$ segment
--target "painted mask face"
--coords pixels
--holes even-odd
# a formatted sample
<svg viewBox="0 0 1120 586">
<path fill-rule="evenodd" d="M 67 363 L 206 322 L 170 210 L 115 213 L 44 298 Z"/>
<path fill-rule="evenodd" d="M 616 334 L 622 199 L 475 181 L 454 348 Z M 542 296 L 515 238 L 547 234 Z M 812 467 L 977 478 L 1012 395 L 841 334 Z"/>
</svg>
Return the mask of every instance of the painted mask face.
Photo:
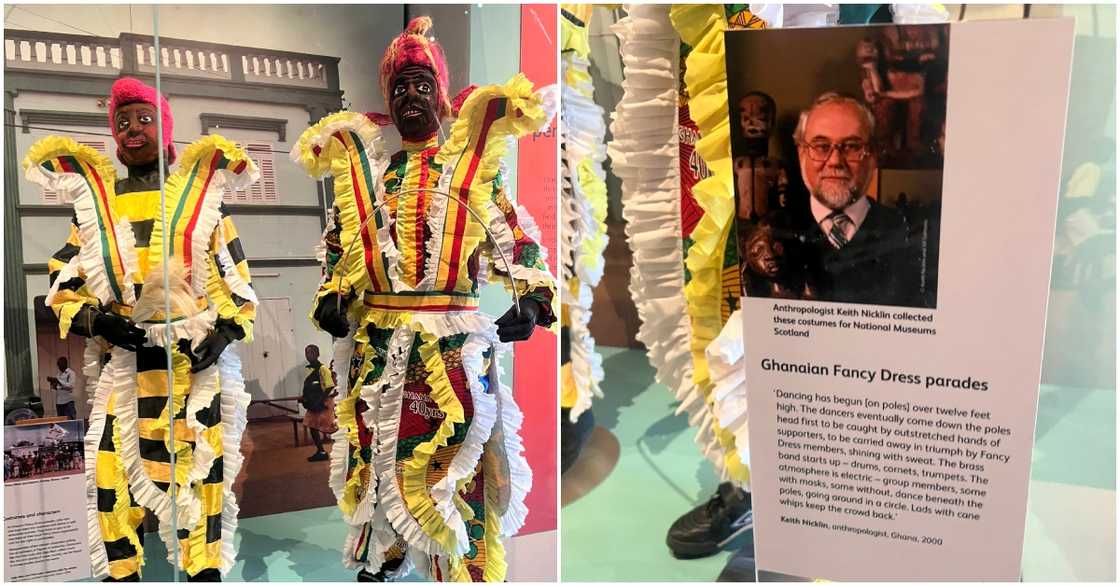
<svg viewBox="0 0 1120 586">
<path fill-rule="evenodd" d="M 745 138 L 754 140 L 768 138 L 771 133 L 775 114 L 768 100 L 758 95 L 751 95 L 744 98 L 739 102 L 741 130 Z"/>
<path fill-rule="evenodd" d="M 120 159 L 126 166 L 131 167 L 150 165 L 156 161 L 159 155 L 159 147 L 156 106 L 146 103 L 133 103 L 116 108 L 113 131 Z"/>
<path fill-rule="evenodd" d="M 404 139 L 414 141 L 425 140 L 433 135 L 439 128 L 439 115 L 438 87 L 433 72 L 423 66 L 413 65 L 402 69 L 394 78 L 391 85 L 390 111 L 394 124 Z"/>
</svg>

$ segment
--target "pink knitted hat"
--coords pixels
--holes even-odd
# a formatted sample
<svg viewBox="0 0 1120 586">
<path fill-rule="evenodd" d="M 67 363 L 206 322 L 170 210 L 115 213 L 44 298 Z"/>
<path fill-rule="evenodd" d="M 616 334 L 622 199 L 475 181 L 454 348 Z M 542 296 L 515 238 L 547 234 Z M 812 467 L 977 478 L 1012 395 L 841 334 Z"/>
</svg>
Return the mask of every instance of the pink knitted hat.
<svg viewBox="0 0 1120 586">
<path fill-rule="evenodd" d="M 173 116 L 168 101 L 153 88 L 134 78 L 125 77 L 116 81 L 112 86 L 109 107 L 109 115 L 110 129 L 115 134 L 115 114 L 118 107 L 134 103 L 146 103 L 156 107 L 158 98 L 158 107 L 161 113 L 163 132 L 163 145 L 167 151 L 167 164 L 173 163 L 176 157 L 176 152 L 173 142 Z"/>
</svg>

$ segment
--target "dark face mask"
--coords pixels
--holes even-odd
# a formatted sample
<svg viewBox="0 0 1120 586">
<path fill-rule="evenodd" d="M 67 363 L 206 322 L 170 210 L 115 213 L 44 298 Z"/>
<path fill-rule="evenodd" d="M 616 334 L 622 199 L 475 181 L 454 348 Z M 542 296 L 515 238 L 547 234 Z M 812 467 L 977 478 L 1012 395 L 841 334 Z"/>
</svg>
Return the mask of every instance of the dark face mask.
<svg viewBox="0 0 1120 586">
<path fill-rule="evenodd" d="M 159 156 L 159 147 L 155 107 L 145 103 L 134 103 L 121 106 L 116 110 L 113 130 L 120 160 L 128 167 L 141 167 L 153 165 Z"/>
<path fill-rule="evenodd" d="M 394 77 L 391 84 L 390 111 L 395 126 L 405 140 L 416 141 L 426 140 L 436 133 L 439 127 L 439 111 L 438 88 L 434 74 L 427 68 L 415 64 L 405 68 Z"/>
</svg>

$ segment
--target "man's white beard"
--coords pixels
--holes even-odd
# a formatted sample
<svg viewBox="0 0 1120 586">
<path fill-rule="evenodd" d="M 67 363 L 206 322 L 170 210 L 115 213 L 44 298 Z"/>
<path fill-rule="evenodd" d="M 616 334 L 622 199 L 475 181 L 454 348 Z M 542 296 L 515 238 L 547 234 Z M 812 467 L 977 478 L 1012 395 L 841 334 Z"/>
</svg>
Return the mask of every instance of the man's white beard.
<svg viewBox="0 0 1120 586">
<path fill-rule="evenodd" d="M 858 193 L 854 186 L 850 180 L 842 183 L 835 180 L 822 180 L 818 188 L 814 191 L 814 195 L 820 203 L 833 210 L 842 210 L 852 203 L 857 197 Z"/>
</svg>

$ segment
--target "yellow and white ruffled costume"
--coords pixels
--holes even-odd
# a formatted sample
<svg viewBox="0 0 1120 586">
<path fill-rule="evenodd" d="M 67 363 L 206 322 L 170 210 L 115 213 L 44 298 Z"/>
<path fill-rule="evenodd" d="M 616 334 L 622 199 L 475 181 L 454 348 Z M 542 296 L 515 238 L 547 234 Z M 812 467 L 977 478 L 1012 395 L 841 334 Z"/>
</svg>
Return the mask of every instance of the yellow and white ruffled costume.
<svg viewBox="0 0 1120 586">
<path fill-rule="evenodd" d="M 73 201 L 75 211 L 67 243 L 48 262 L 51 289 L 45 301 L 58 317 L 61 337 L 69 335 L 79 311 L 86 305 L 134 320 L 148 338 L 137 352 L 111 346 L 100 337 L 88 339 L 83 372 L 90 378 L 92 410 L 85 444 L 88 527 L 93 575 L 118 579 L 138 577 L 143 562 L 142 529 L 146 509 L 155 513 L 172 562 L 172 546 L 177 540 L 180 568 L 192 577 L 207 569 L 224 575 L 234 564 L 238 507 L 231 487 L 242 464 L 240 446 L 249 401 L 234 346 L 228 346 L 215 365 L 192 375 L 190 358 L 180 350 L 180 341 L 201 342 L 220 320 L 236 325 L 250 342 L 257 300 L 236 229 L 221 204 L 224 186 L 245 187 L 260 177 L 255 165 L 239 147 L 213 134 L 187 146 L 165 184 L 168 225 L 162 224 L 158 175 L 145 191 L 118 192 L 115 168 L 105 156 L 70 139 L 50 136 L 33 145 L 23 163 L 28 179 Z M 165 291 L 171 302 L 170 328 L 165 323 L 164 272 L 171 286 Z M 172 254 L 166 259 L 161 255 L 166 240 Z M 164 345 L 168 339 L 171 352 L 170 367 Z M 174 519 L 170 484 L 175 484 Z M 170 462 L 172 452 L 177 456 L 173 473 Z M 168 376 L 173 390 L 168 397 Z"/>
<path fill-rule="evenodd" d="M 594 102 L 589 56 L 589 25 L 593 6 L 564 4 L 562 8 L 561 23 L 562 110 L 561 115 L 562 189 L 561 210 L 562 242 L 562 282 L 566 285 L 561 305 L 562 315 L 561 322 L 566 334 L 560 342 L 568 348 L 561 354 L 570 358 L 561 365 L 561 407 L 570 410 L 569 417 L 573 423 L 591 406 L 593 398 L 602 396 L 600 385 L 603 378 L 602 357 L 595 351 L 595 341 L 589 329 L 593 291 L 602 277 L 604 269 L 603 253 L 607 244 L 607 193 L 603 168 L 606 152 L 604 143 L 606 128 L 603 109 Z"/>
</svg>

